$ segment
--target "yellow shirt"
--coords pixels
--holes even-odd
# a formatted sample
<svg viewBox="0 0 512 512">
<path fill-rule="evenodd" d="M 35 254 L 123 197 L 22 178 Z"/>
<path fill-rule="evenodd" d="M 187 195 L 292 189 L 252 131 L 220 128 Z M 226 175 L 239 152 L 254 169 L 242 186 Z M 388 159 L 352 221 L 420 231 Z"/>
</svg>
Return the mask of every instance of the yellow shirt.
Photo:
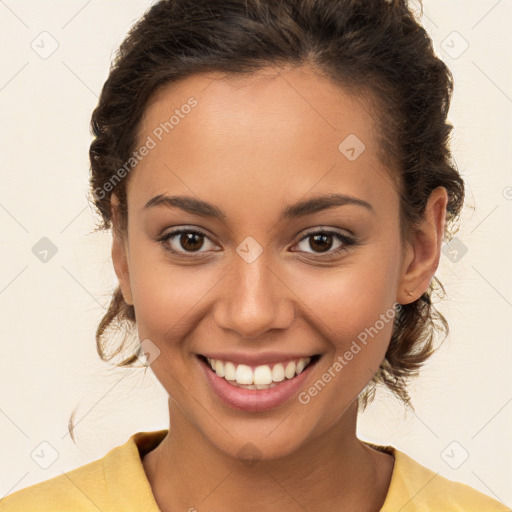
<svg viewBox="0 0 512 512">
<path fill-rule="evenodd" d="M 111 450 L 102 458 L 55 477 L 19 490 L 0 500 L 0 512 L 159 512 L 141 461 L 143 455 L 157 446 L 167 433 L 168 429 L 151 432 L 136 432 L 126 443 Z M 379 446 L 368 443 L 372 446 L 392 454 L 395 459 L 389 490 L 380 512 L 511 512 L 506 506 L 466 485 L 449 480 L 421 465 L 404 453 L 391 446 Z"/>
</svg>

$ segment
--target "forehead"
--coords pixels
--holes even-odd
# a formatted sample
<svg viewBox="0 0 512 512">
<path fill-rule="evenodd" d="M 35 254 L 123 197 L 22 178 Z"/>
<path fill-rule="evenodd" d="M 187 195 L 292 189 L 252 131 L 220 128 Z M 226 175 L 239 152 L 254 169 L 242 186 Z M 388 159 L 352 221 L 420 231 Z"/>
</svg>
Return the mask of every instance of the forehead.
<svg viewBox="0 0 512 512">
<path fill-rule="evenodd" d="M 382 193 L 382 185 L 393 189 L 390 178 L 378 157 L 377 122 L 366 97 L 341 88 L 309 67 L 286 69 L 269 68 L 244 76 L 215 73 L 200 73 L 163 87 L 149 100 L 139 127 L 139 145 L 151 141 L 152 148 L 138 164 L 129 185 L 129 197 L 140 206 L 152 196 L 170 191 L 206 196 L 236 192 L 240 196 L 246 194 L 248 199 L 259 193 L 282 204 L 290 194 L 300 198 L 309 190 L 315 193 L 338 191 L 377 200 Z"/>
</svg>

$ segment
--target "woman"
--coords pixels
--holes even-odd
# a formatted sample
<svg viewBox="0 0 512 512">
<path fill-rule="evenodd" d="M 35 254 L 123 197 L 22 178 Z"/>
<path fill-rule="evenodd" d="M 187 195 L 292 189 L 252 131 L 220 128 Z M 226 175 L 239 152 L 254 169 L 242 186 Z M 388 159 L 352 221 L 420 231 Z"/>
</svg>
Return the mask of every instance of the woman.
<svg viewBox="0 0 512 512">
<path fill-rule="evenodd" d="M 507 507 L 468 486 L 439 476 L 392 446 L 377 446 L 356 437 L 357 414 L 372 400 L 376 384 L 382 383 L 410 406 L 407 383 L 434 351 L 433 332 L 447 330 L 446 322 L 430 303 L 442 245 L 462 207 L 465 185 L 452 163 L 448 142 L 451 127 L 446 120 L 453 86 L 450 71 L 434 54 L 431 41 L 402 0 L 238 0 L 164 0 L 155 4 L 130 32 L 121 47 L 91 120 L 94 137 L 90 150 L 92 199 L 102 218 L 102 228 L 113 230 L 112 258 L 119 285 L 97 332 L 98 353 L 106 360 L 122 352 L 122 346 L 109 355 L 104 351 L 110 327 L 128 321 L 142 341 L 140 351 L 119 363 L 125 367 L 145 359 L 169 395 L 170 429 L 138 433 L 101 459 L 15 493 L 0 502 L 0 511 L 115 511 L 275 511 L 505 511 Z"/>
</svg>

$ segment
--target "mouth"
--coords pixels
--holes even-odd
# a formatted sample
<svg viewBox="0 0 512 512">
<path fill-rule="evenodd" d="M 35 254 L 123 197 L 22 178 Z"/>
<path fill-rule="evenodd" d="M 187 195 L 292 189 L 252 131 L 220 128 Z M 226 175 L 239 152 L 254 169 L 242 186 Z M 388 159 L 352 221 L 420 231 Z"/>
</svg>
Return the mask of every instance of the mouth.
<svg viewBox="0 0 512 512">
<path fill-rule="evenodd" d="M 209 370 L 232 386 L 249 390 L 267 390 L 278 386 L 283 383 L 294 379 L 311 367 L 315 365 L 320 358 L 322 354 L 316 354 L 298 358 L 285 359 L 280 362 L 258 365 L 239 364 L 235 362 L 227 360 L 215 359 L 198 353 L 198 357 Z"/>
<path fill-rule="evenodd" d="M 322 354 L 285 359 L 289 356 L 269 356 L 266 360 L 274 359 L 273 363 L 254 365 L 244 364 L 251 359 L 247 357 L 243 359 L 244 363 L 231 361 L 223 359 L 215 359 L 206 355 L 196 354 L 199 365 L 205 378 L 206 384 L 210 390 L 223 404 L 232 408 L 252 413 L 271 410 L 291 400 L 307 383 Z M 263 361 L 260 354 L 258 361 Z M 238 357 L 233 355 L 233 360 Z"/>
</svg>

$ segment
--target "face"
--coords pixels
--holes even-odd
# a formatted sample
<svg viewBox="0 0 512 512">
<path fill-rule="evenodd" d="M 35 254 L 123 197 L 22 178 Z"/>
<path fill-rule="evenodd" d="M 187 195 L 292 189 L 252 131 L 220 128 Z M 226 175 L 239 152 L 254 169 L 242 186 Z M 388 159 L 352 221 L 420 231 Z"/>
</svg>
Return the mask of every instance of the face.
<svg viewBox="0 0 512 512">
<path fill-rule="evenodd" d="M 162 88 L 150 101 L 140 126 L 139 145 L 151 146 L 132 172 L 128 186 L 128 237 L 113 246 L 114 263 L 125 300 L 135 307 L 140 340 L 151 340 L 152 370 L 170 396 L 171 414 L 186 416 L 188 424 L 216 447 L 234 456 L 250 441 L 265 459 L 290 453 L 318 437 L 342 420 L 383 360 L 392 332 L 392 314 L 412 254 L 404 249 L 399 233 L 399 197 L 390 172 L 379 160 L 374 121 L 366 104 L 308 68 L 296 68 L 278 73 L 267 70 L 248 77 L 228 78 L 218 74 L 200 74 Z M 305 370 L 294 378 L 283 377 L 279 364 L 293 376 L 291 363 L 303 358 L 312 358 Z M 234 378 L 246 383 L 257 374 L 261 389 L 245 389 L 235 385 Z M 208 367 L 207 357 L 225 362 L 214 364 L 218 375 Z"/>
</svg>

